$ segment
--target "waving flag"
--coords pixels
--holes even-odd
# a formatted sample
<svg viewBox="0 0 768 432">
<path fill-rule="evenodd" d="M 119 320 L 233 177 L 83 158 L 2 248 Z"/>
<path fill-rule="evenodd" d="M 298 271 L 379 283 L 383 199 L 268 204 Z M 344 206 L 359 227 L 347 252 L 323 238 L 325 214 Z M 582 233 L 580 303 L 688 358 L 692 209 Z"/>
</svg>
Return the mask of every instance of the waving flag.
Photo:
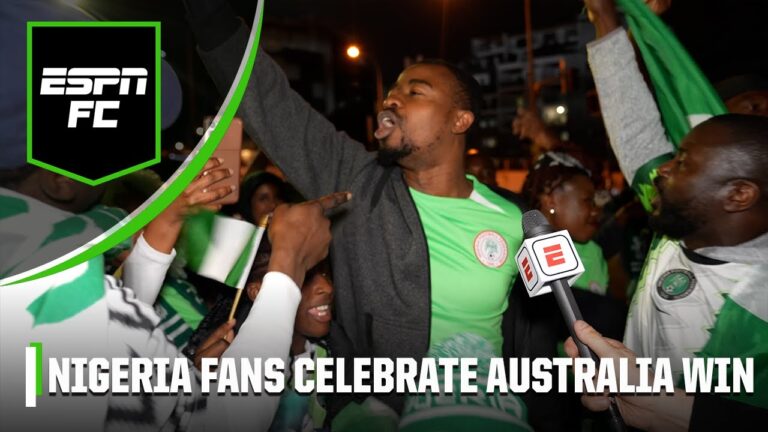
<svg viewBox="0 0 768 432">
<path fill-rule="evenodd" d="M 616 0 L 619 7 L 623 10 L 634 39 L 639 49 L 651 79 L 662 118 L 670 141 L 677 146 L 690 129 L 712 116 L 726 113 L 727 111 L 722 101 L 710 83 L 667 25 L 647 7 L 642 0 Z"/>
<path fill-rule="evenodd" d="M 189 268 L 199 274 L 238 289 L 244 288 L 255 255 L 264 232 L 263 226 L 258 228 L 252 224 L 241 220 L 222 216 L 209 212 L 202 212 L 189 218 L 186 222 L 182 233 L 180 250 L 186 261 Z"/>
</svg>

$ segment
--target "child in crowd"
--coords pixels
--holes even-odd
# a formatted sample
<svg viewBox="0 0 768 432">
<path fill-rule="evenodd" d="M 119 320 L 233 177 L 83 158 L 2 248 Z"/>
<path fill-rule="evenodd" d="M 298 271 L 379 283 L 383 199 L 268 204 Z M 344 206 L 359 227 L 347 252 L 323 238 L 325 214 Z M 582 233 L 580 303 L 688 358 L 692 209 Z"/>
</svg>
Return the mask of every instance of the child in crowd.
<svg viewBox="0 0 768 432">
<path fill-rule="evenodd" d="M 327 259 L 308 271 L 301 287 L 301 300 L 297 310 L 289 358 L 287 362 L 286 390 L 281 397 L 280 404 L 269 430 L 273 432 L 302 431 L 312 431 L 322 429 L 325 418 L 323 404 L 316 394 L 304 395 L 298 393 L 292 388 L 293 378 L 293 365 L 296 359 L 325 357 L 328 351 L 323 338 L 329 333 L 332 316 L 333 288 Z M 193 335 L 184 351 L 199 366 L 203 357 L 218 357 L 228 347 L 228 343 L 237 331 L 241 322 L 247 317 L 251 307 L 257 296 L 270 259 L 270 245 L 265 238 L 256 256 L 246 287 L 247 300 L 242 298 L 235 314 L 234 322 L 226 322 L 233 302 L 233 291 L 223 292 Z M 210 335 L 217 332 L 228 335 L 224 339 L 214 343 Z M 231 327 L 233 333 L 227 333 Z"/>
<path fill-rule="evenodd" d="M 574 287 L 602 295 L 606 294 L 609 277 L 607 263 L 602 254 L 601 247 L 591 240 L 597 231 L 601 211 L 595 204 L 595 190 L 590 174 L 579 161 L 567 154 L 558 152 L 547 152 L 539 158 L 526 179 L 523 189 L 523 193 L 531 208 L 541 211 L 556 230 L 567 230 L 574 241 L 578 255 L 584 263 L 585 271 L 574 284 Z"/>
</svg>

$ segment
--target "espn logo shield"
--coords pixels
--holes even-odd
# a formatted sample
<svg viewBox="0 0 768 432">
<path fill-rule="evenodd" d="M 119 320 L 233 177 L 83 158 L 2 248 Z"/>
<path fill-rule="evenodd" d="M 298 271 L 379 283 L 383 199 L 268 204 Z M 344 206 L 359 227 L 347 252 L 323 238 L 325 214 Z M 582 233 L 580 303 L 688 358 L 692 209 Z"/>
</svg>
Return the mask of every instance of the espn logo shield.
<svg viewBox="0 0 768 432">
<path fill-rule="evenodd" d="M 568 279 L 571 284 L 585 271 L 567 231 L 564 230 L 524 240 L 522 245 L 516 256 L 516 260 L 520 274 L 527 289 L 528 293 L 531 297 L 551 292 L 550 282 L 560 279 Z"/>
<path fill-rule="evenodd" d="M 99 184 L 159 162 L 161 121 L 160 100 L 160 24 L 156 22 L 27 22 L 27 162 L 91 185 Z"/>
</svg>

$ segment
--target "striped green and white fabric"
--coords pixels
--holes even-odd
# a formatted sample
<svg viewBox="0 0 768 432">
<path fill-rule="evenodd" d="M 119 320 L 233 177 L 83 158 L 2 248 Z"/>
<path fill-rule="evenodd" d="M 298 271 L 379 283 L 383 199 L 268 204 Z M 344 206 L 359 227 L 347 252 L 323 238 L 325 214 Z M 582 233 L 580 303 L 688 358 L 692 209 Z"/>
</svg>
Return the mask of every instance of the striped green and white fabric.
<svg viewBox="0 0 768 432">
<path fill-rule="evenodd" d="M 201 275 L 238 289 L 244 288 L 259 244 L 265 230 L 245 221 L 223 216 L 210 212 L 202 212 L 188 218 L 181 233 L 178 249 L 188 268 Z"/>
<path fill-rule="evenodd" d="M 203 318 L 209 312 L 203 300 L 199 296 L 195 287 L 184 279 L 168 275 L 164 281 L 163 286 L 154 307 L 161 320 L 158 327 L 164 331 L 169 340 L 175 344 L 180 350 L 186 346 L 192 333 L 196 330 Z"/>
<path fill-rule="evenodd" d="M 37 200 L 0 187 L 0 280 L 27 271 L 58 258 L 91 241 L 103 232 L 94 218 L 74 214 L 52 207 Z"/>
<path fill-rule="evenodd" d="M 159 325 L 161 320 L 151 308 L 138 300 L 132 290 L 123 286 L 113 278 L 104 275 L 103 256 L 98 256 L 85 263 L 34 281 L 0 287 L 0 338 L 5 346 L 19 348 L 0 350 L 0 379 L 3 400 L 20 402 L 0 405 L 0 417 L 10 424 L 10 419 L 30 430 L 42 430 L 54 418 L 69 430 L 184 430 L 192 424 L 191 415 L 206 411 L 194 367 L 190 367 L 190 373 L 194 378 L 192 395 L 185 394 L 148 397 L 144 394 L 108 395 L 89 394 L 78 399 L 45 393 L 38 397 L 38 409 L 17 410 L 25 396 L 25 379 L 22 349 L 32 341 L 42 343 L 43 357 L 166 357 L 173 358 L 183 356 L 176 346 L 170 343 Z M 86 235 L 94 219 L 66 213 L 35 200 L 6 190 L 0 190 L 0 207 L 3 216 L 0 220 L 0 238 L 5 242 L 16 239 L 16 244 L 26 247 L 13 254 L 11 263 L 29 263 L 23 251 L 39 257 L 60 242 L 68 248 Z M 28 222 L 23 224 L 18 218 L 25 218 Z M 81 415 L 87 411 L 94 415 Z"/>
<path fill-rule="evenodd" d="M 57 423 L 67 425 L 66 429 L 81 430 L 102 430 L 104 426 L 104 415 L 108 408 L 108 398 L 88 395 L 79 398 L 50 396 L 47 391 L 36 397 L 37 408 L 24 409 L 25 383 L 24 347 L 33 342 L 41 342 L 43 358 L 58 357 L 81 357 L 93 354 L 108 344 L 109 338 L 107 327 L 109 316 L 105 293 L 105 284 L 100 256 L 87 262 L 58 273 L 29 282 L 0 287 L 0 338 L 4 347 L 0 352 L 0 398 L 4 401 L 0 406 L 0 416 L 5 430 L 50 430 L 51 418 L 55 418 Z M 82 416 L 83 407 L 94 415 Z M 47 378 L 42 385 L 47 388 Z"/>
</svg>

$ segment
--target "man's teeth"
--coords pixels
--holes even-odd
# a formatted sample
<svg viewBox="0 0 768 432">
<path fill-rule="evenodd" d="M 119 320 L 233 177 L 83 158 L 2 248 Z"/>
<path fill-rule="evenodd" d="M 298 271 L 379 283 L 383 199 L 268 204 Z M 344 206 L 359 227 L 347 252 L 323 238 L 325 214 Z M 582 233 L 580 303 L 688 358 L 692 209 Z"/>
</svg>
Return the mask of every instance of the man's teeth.
<svg viewBox="0 0 768 432">
<path fill-rule="evenodd" d="M 382 125 L 383 125 L 387 127 L 392 127 L 395 125 L 393 119 L 390 118 L 390 117 L 386 117 L 382 119 Z"/>
<path fill-rule="evenodd" d="M 310 310 L 312 311 L 318 316 L 324 316 L 328 314 L 329 312 L 330 306 L 328 305 L 322 305 L 314 307 Z"/>
</svg>

